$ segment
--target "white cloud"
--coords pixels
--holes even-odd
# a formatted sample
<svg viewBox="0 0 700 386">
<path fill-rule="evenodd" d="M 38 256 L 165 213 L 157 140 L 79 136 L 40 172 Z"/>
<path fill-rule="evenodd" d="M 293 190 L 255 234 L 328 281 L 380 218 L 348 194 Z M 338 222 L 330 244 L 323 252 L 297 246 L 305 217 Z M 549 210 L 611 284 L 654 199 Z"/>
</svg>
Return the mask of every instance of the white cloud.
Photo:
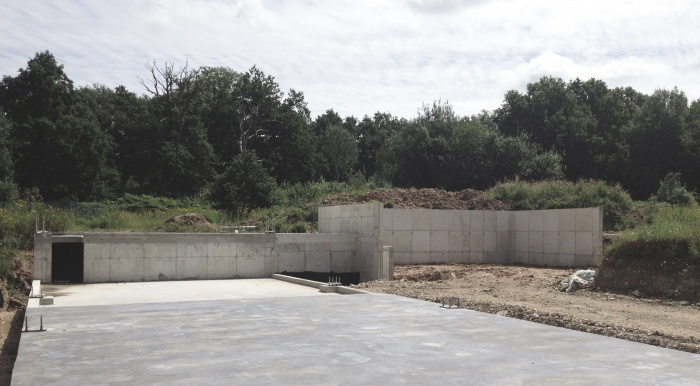
<svg viewBox="0 0 700 386">
<path fill-rule="evenodd" d="M 283 90 L 294 88 L 304 93 L 314 116 L 332 107 L 342 115 L 363 115 L 381 111 L 412 118 L 420 104 L 441 98 L 452 103 L 458 113 L 465 115 L 498 108 L 506 91 L 514 89 L 524 90 L 527 83 L 547 74 L 568 79 L 595 77 L 613 86 L 631 86 L 647 94 L 657 88 L 679 87 L 692 99 L 700 98 L 700 27 L 700 4 L 689 0 L 665 2 L 596 0 L 581 2 L 500 0 L 496 1 L 385 0 L 377 1 L 219 0 L 197 1 L 182 0 L 122 1 L 55 0 L 50 2 L 6 0 L 0 18 L 0 75 L 12 75 L 40 50 L 51 50 L 77 85 L 103 83 L 111 87 L 123 84 L 132 91 L 143 93 L 137 77 L 146 75 L 144 64 L 153 60 L 183 63 L 188 59 L 191 66 L 226 66 L 242 72 L 255 65 L 276 78 Z"/>
</svg>

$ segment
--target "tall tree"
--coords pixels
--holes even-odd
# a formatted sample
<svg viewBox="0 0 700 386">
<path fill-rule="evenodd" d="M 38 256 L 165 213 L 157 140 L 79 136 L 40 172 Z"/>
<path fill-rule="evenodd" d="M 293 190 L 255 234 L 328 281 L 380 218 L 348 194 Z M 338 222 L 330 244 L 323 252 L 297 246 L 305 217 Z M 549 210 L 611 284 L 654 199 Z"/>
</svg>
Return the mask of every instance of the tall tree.
<svg viewBox="0 0 700 386">
<path fill-rule="evenodd" d="M 13 202 L 17 198 L 18 192 L 18 188 L 14 180 L 14 163 L 12 157 L 12 146 L 10 142 L 11 128 L 11 124 L 6 118 L 4 112 L 0 108 L 0 206 Z"/>
<path fill-rule="evenodd" d="M 325 130 L 320 139 L 320 146 L 321 152 L 325 158 L 327 168 L 326 177 L 336 181 L 346 181 L 353 171 L 358 159 L 358 152 L 357 143 L 354 137 L 349 131 L 338 125 L 332 125 Z"/>
<path fill-rule="evenodd" d="M 675 88 L 671 90 L 658 90 L 646 98 L 643 104 L 625 130 L 627 140 L 630 145 L 630 162 L 624 184 L 630 191 L 631 195 L 636 198 L 647 198 L 656 191 L 659 182 L 670 172 L 679 170 L 678 155 L 682 150 L 681 134 L 687 131 L 685 127 L 688 114 L 688 100 L 684 93 Z"/>
<path fill-rule="evenodd" d="M 274 124 L 279 123 L 279 112 L 283 95 L 273 77 L 266 75 L 260 70 L 254 66 L 239 78 L 236 83 L 233 98 L 234 107 L 237 113 L 237 118 L 235 123 L 234 134 L 238 144 L 238 148 L 240 153 L 252 148 L 253 142 L 261 142 L 265 140 L 269 131 Z"/>
<path fill-rule="evenodd" d="M 145 65 L 151 78 L 140 81 L 151 97 L 148 101 L 148 108 L 155 120 L 149 129 L 154 131 L 152 147 L 154 151 L 149 153 L 152 157 L 151 161 L 143 167 L 142 181 L 153 194 L 168 196 L 185 196 L 197 193 L 206 185 L 212 182 L 216 174 L 215 170 L 216 158 L 213 150 L 207 139 L 207 132 L 198 113 L 197 104 L 199 85 L 197 81 L 200 71 L 188 69 L 187 65 L 177 68 L 174 63 L 166 62 L 161 66 L 155 63 Z"/>
<path fill-rule="evenodd" d="M 44 198 L 51 199 L 71 198 L 93 200 L 109 196 L 114 188 L 116 172 L 110 157 L 113 153 L 113 144 L 110 138 L 100 127 L 94 115 L 83 105 L 76 101 L 72 82 L 63 71 L 63 66 L 58 64 L 49 52 L 41 52 L 28 62 L 27 68 L 21 69 L 16 77 L 5 76 L 0 84 L 0 100 L 9 118 L 13 123 L 12 135 L 14 143 L 17 182 L 24 188 L 37 187 Z"/>
<path fill-rule="evenodd" d="M 358 168 L 364 173 L 365 177 L 370 177 L 377 173 L 379 166 L 377 155 L 379 151 L 384 145 L 389 137 L 407 123 L 405 120 L 400 120 L 389 113 L 384 113 L 376 112 L 373 117 L 365 116 L 357 125 L 356 131 L 358 139 L 359 157 L 359 161 Z"/>
<path fill-rule="evenodd" d="M 321 156 L 318 151 L 318 139 L 315 135 L 311 126 L 310 114 L 303 93 L 291 89 L 281 106 L 279 115 L 280 121 L 271 127 L 265 147 L 260 153 L 270 165 L 273 173 L 278 182 L 301 183 L 313 181 L 318 177 L 321 160 Z"/>
<path fill-rule="evenodd" d="M 82 87 L 77 90 L 76 98 L 86 105 L 96 117 L 103 131 L 110 135 L 116 146 L 114 153 L 115 164 L 121 175 L 120 191 L 131 193 L 150 193 L 142 189 L 142 183 L 150 177 L 143 173 L 144 166 L 153 160 L 151 154 L 153 150 L 152 145 L 157 139 L 153 130 L 149 130 L 155 121 L 152 115 L 148 111 L 145 98 L 138 97 L 135 93 L 130 92 L 123 86 L 119 86 L 114 89 L 110 89 L 102 85 L 94 85 L 90 87 Z"/>
</svg>

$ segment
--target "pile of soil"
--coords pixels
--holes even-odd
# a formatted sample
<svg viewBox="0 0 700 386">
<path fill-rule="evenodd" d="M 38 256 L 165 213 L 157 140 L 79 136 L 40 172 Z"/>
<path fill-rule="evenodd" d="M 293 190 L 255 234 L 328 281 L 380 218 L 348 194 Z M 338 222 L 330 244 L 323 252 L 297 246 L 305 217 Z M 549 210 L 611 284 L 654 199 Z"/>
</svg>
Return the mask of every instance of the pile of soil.
<svg viewBox="0 0 700 386">
<path fill-rule="evenodd" d="M 380 202 L 388 208 L 410 209 L 415 208 L 438 209 L 477 210 L 510 210 L 510 205 L 487 196 L 484 192 L 468 189 L 457 192 L 450 192 L 438 189 L 377 189 L 359 196 L 347 193 L 324 196 L 321 201 L 322 206 L 346 205 L 359 203 Z"/>
<path fill-rule="evenodd" d="M 700 302 L 700 264 L 686 259 L 668 259 L 664 260 L 638 259 L 632 260 L 613 257 L 606 257 L 596 278 L 596 286 L 603 290 L 631 295 L 642 298 L 647 297 L 656 297 L 691 302 Z"/>
<path fill-rule="evenodd" d="M 178 215 L 166 221 L 163 227 L 166 230 L 196 231 L 203 232 L 210 231 L 214 231 L 218 229 L 216 225 L 210 222 L 200 213 L 187 213 L 182 215 Z"/>
<path fill-rule="evenodd" d="M 597 288 L 586 289 L 568 293 L 559 291 L 559 283 L 574 273 L 575 269 L 516 266 L 450 264 L 446 265 L 417 265 L 395 266 L 395 281 L 375 281 L 362 283 L 356 287 L 369 291 L 394 294 L 438 303 L 459 299 L 459 307 L 602 335 L 700 354 L 700 303 L 656 298 L 638 298 L 634 296 L 611 293 Z"/>
</svg>

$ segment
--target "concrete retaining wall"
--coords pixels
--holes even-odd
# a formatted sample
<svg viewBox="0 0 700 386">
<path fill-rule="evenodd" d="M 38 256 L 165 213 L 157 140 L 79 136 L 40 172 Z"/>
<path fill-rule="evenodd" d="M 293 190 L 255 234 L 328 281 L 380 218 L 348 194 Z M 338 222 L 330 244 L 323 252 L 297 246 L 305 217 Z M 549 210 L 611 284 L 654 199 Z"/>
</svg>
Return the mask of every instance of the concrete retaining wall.
<svg viewBox="0 0 700 386">
<path fill-rule="evenodd" d="M 285 271 L 357 272 L 355 253 L 358 236 L 350 234 L 206 234 L 150 233 L 146 234 L 126 233 L 79 233 L 72 236 L 40 232 L 35 235 L 34 257 L 35 263 L 34 278 L 51 283 L 52 242 L 82 242 L 84 246 L 84 283 L 200 279 L 255 278 L 269 277 L 275 273 Z"/>
<path fill-rule="evenodd" d="M 282 271 L 359 272 L 361 281 L 393 278 L 393 264 L 426 263 L 521 263 L 534 265 L 565 266 L 594 264 L 602 245 L 602 210 L 598 208 L 508 212 L 410 209 L 384 209 L 380 203 L 319 208 L 319 234 L 254 234 L 100 233 L 82 233 L 67 235 L 39 232 L 35 235 L 34 262 L 34 278 L 51 283 L 52 244 L 59 242 L 81 242 L 84 246 L 84 283 L 194 279 L 263 278 Z"/>
<path fill-rule="evenodd" d="M 518 263 L 534 265 L 567 266 L 595 264 L 597 255 L 602 247 L 603 214 L 600 208 L 526 211 L 476 211 L 409 209 L 384 209 L 382 218 L 383 222 L 382 244 L 394 246 L 394 260 L 396 264 L 441 263 L 493 263 L 497 264 Z"/>
</svg>

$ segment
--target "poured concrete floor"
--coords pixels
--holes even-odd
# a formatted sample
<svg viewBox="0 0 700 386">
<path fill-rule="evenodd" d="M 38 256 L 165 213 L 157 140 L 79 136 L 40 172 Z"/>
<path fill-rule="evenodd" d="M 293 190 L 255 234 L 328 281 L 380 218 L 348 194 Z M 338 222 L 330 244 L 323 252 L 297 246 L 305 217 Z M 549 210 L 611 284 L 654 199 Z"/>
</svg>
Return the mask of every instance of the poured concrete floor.
<svg viewBox="0 0 700 386">
<path fill-rule="evenodd" d="M 55 305 L 27 309 L 30 330 L 38 327 L 41 314 L 47 331 L 23 333 L 12 385 L 141 384 L 344 384 L 348 385 L 395 384 L 549 384 L 553 385 L 570 384 L 697 384 L 700 377 L 700 356 L 641 344 L 462 309 L 445 309 L 436 304 L 384 294 L 351 295 L 323 294 L 315 289 L 269 279 L 247 280 L 112 284 L 53 287 L 44 287 L 44 293 L 56 295 Z"/>
</svg>

